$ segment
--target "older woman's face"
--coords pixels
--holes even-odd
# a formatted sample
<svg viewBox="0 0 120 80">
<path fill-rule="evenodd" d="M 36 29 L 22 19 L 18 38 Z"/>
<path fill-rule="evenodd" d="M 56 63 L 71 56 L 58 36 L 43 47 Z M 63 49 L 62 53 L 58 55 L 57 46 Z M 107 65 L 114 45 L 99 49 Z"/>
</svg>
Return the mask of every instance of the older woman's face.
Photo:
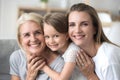
<svg viewBox="0 0 120 80">
<path fill-rule="evenodd" d="M 29 21 L 25 22 L 25 23 L 21 25 L 19 31 L 20 29 L 20 41 L 21 45 L 26 52 L 30 54 L 39 56 L 41 54 L 45 47 L 45 42 L 43 34 L 43 31 L 41 27 L 36 23 L 32 21 Z"/>
<path fill-rule="evenodd" d="M 86 46 L 86 44 L 89 44 L 94 42 L 94 37 L 93 39 L 95 32 L 96 34 L 96 32 L 93 26 L 91 17 L 90 16 L 88 13 L 81 11 L 82 12 L 74 11 L 70 13 L 68 23 L 69 21 L 69 35 L 73 42 L 76 42 L 74 43 L 80 46 Z"/>
</svg>

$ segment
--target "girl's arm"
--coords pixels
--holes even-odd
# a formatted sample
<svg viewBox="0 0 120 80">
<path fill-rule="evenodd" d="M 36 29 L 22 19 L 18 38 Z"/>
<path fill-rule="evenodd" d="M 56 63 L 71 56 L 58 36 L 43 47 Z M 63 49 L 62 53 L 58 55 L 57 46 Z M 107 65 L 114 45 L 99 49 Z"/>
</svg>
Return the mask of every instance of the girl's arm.
<svg viewBox="0 0 120 80">
<path fill-rule="evenodd" d="M 70 77 L 74 69 L 75 65 L 75 63 L 73 62 L 66 62 L 64 66 L 62 71 L 60 73 L 55 71 L 51 69 L 49 68 L 51 67 L 46 66 L 48 65 L 44 66 L 43 71 L 47 74 L 53 79 L 51 80 L 69 80 Z"/>
<path fill-rule="evenodd" d="M 19 80 L 21 79 L 17 76 L 13 75 L 11 76 L 11 80 Z"/>
</svg>

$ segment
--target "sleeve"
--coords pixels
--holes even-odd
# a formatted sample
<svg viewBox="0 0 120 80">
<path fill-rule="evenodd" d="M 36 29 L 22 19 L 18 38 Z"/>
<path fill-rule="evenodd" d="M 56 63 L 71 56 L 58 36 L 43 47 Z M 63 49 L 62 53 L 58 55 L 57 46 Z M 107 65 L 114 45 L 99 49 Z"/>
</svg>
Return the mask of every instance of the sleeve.
<svg viewBox="0 0 120 80">
<path fill-rule="evenodd" d="M 53 69 L 57 72 L 61 72 L 63 68 L 65 63 L 62 57 L 59 56 L 57 60 L 57 61 L 54 62 L 54 64 L 55 64 Z"/>
<path fill-rule="evenodd" d="M 110 44 L 108 45 L 107 43 L 106 48 L 103 49 L 107 52 L 103 53 L 106 55 L 108 59 L 107 58 L 108 62 L 107 64 L 106 62 L 107 66 L 104 66 L 103 71 L 103 75 L 105 79 L 103 80 L 120 80 L 120 48 L 119 47 L 112 44 Z"/>
<path fill-rule="evenodd" d="M 11 55 L 10 58 L 9 63 L 10 61 L 10 74 L 13 75 L 19 76 L 19 71 L 18 67 L 19 63 L 18 65 L 19 62 L 18 61 L 19 57 L 18 59 L 18 54 L 19 52 L 18 51 L 14 51 Z"/>
<path fill-rule="evenodd" d="M 80 49 L 78 46 L 73 43 L 71 43 L 68 48 L 64 54 L 64 61 L 67 62 L 75 62 L 77 54 Z"/>
<path fill-rule="evenodd" d="M 112 64 L 110 65 L 103 70 L 103 76 L 105 79 L 103 80 L 120 80 L 120 64 Z"/>
</svg>

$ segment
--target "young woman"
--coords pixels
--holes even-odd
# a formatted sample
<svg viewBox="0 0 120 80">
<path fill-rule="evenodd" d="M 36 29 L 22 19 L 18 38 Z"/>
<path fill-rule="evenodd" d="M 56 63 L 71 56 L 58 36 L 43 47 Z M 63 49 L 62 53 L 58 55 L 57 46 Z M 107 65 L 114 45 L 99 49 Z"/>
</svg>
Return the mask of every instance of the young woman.
<svg viewBox="0 0 120 80">
<path fill-rule="evenodd" d="M 53 77 L 53 80 L 84 80 L 88 79 L 84 77 L 81 73 L 77 67 L 75 69 L 76 64 L 75 62 L 77 54 L 80 49 L 73 43 L 69 40 L 68 31 L 67 18 L 64 14 L 60 13 L 50 13 L 52 14 L 47 14 L 44 18 L 44 24 L 43 26 L 45 39 L 46 45 L 53 51 L 57 51 L 61 54 L 64 59 L 65 63 L 63 70 L 59 73 L 56 72 L 47 68 L 46 73 L 48 73 L 49 76 Z M 88 68 L 88 64 L 90 66 L 92 65 L 92 61 L 91 61 L 88 56 L 87 58 L 89 61 L 89 62 L 85 68 L 86 69 Z M 91 70 L 94 72 L 94 69 Z M 89 75 L 91 75 L 90 73 Z"/>
<path fill-rule="evenodd" d="M 69 34 L 70 37 L 72 41 L 82 49 L 82 50 L 86 53 L 80 53 L 77 59 L 77 64 L 78 64 L 81 71 L 84 72 L 83 68 L 82 70 L 82 65 L 85 64 L 86 64 L 86 57 L 84 55 L 86 54 L 92 58 L 95 64 L 95 71 L 98 76 L 100 80 L 119 80 L 120 78 L 120 48 L 114 44 L 109 41 L 103 32 L 101 24 L 99 19 L 97 13 L 94 8 L 88 5 L 81 3 L 80 3 L 73 5 L 70 9 L 70 10 L 68 14 Z M 86 75 L 88 74 L 84 73 L 82 74 Z M 90 73 L 90 71 L 87 72 Z"/>
<path fill-rule="evenodd" d="M 56 71 L 57 72 L 61 72 L 62 69 L 64 64 L 64 60 L 59 56 L 57 52 L 54 52 L 47 48 L 45 43 L 44 34 L 43 36 L 42 22 L 43 18 L 38 14 L 34 13 L 24 13 L 18 20 L 17 26 L 18 25 L 17 31 L 17 35 L 18 43 L 21 49 L 14 52 L 12 54 L 10 57 L 10 68 L 11 80 L 51 80 L 51 78 L 45 73 L 42 70 L 46 63 L 51 69 L 52 69 Z"/>
</svg>

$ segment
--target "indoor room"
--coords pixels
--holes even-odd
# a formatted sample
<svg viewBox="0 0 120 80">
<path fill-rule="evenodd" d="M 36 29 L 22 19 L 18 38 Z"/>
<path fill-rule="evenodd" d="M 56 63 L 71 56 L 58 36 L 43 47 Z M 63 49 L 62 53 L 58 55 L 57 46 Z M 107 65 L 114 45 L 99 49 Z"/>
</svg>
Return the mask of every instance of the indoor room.
<svg viewBox="0 0 120 80">
<path fill-rule="evenodd" d="M 102 27 L 105 34 L 110 41 L 120 46 L 120 10 L 120 0 L 0 0 L 0 80 L 10 80 L 9 67 L 9 58 L 12 52 L 18 49 L 19 49 L 16 39 L 16 31 L 17 25 L 16 23 L 18 18 L 24 13 L 28 13 L 33 12 L 41 14 L 43 16 L 48 13 L 61 12 L 66 14 L 67 12 L 73 4 L 80 3 L 84 3 L 89 5 L 95 8 L 102 23 Z"/>
</svg>

